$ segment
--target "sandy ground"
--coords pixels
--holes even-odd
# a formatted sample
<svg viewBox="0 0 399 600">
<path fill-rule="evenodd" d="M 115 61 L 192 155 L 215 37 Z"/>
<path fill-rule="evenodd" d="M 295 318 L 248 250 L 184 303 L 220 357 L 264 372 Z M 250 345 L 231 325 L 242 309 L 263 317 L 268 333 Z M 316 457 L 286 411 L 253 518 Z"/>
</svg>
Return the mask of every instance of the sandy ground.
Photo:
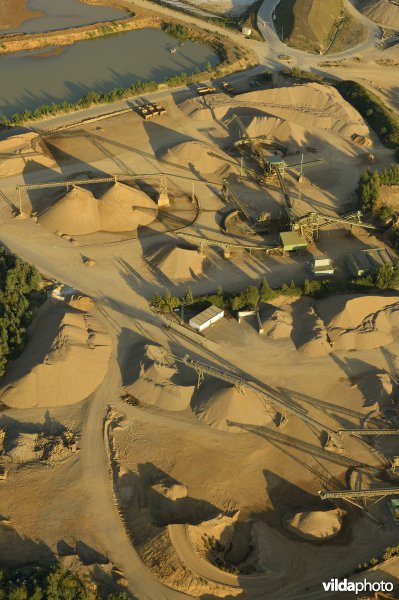
<svg viewBox="0 0 399 600">
<path fill-rule="evenodd" d="M 344 504 L 341 531 L 333 514 L 318 514 L 336 507 L 320 500 L 318 490 L 345 486 L 352 471 L 369 485 L 381 485 L 377 475 L 397 450 L 391 437 L 381 438 L 373 445 L 345 435 L 344 450 L 324 447 L 325 434 L 290 414 L 283 428 L 276 426 L 279 409 L 260 402 L 258 397 L 207 378 L 198 390 L 196 371 L 182 372 L 181 365 L 157 365 L 147 357 L 147 344 L 166 346 L 175 356 L 189 355 L 265 387 L 325 426 L 336 429 L 378 424 L 392 407 L 381 400 L 394 395 L 399 344 L 393 307 L 399 299 L 363 299 L 353 310 L 350 297 L 346 303 L 279 302 L 263 313 L 264 323 L 272 321 L 269 331 L 260 336 L 252 320 L 225 319 L 201 336 L 176 324 L 169 329 L 149 308 L 149 297 L 167 287 L 180 295 L 189 281 L 195 294 L 213 291 L 220 285 L 230 291 L 259 281 L 265 273 L 272 285 L 308 277 L 308 256 L 252 256 L 236 251 L 229 262 L 211 247 L 204 267 L 196 249 L 194 261 L 184 259 L 185 281 L 180 280 L 176 229 L 240 244 L 249 240 L 241 234 L 224 235 L 219 226 L 228 207 L 219 193 L 224 172 L 208 173 L 202 164 L 212 156 L 175 156 L 178 145 L 198 143 L 230 161 L 229 183 L 255 217 L 263 211 L 282 211 L 283 197 L 275 181 L 263 189 L 240 173 L 239 155 L 231 146 L 238 138 L 237 128 L 227 122 L 234 110 L 250 123 L 270 112 L 292 148 L 311 147 L 304 156 L 325 158 L 325 165 L 307 170 L 300 188 L 293 168 L 288 168 L 287 183 L 301 215 L 313 209 L 336 215 L 350 208 L 356 183 L 372 152 L 379 167 L 389 164 L 392 154 L 380 146 L 360 118 L 333 95 L 318 104 L 317 88 L 302 86 L 295 90 L 262 91 L 235 102 L 225 95 L 201 107 L 206 118 L 198 119 L 175 97 L 167 102 L 168 115 L 146 123 L 134 112 L 46 136 L 45 141 L 57 165 L 3 178 L 1 242 L 51 277 L 95 299 L 97 320 L 107 333 L 110 352 L 107 374 L 83 392 L 77 404 L 3 410 L 0 423 L 13 436 L 36 433 L 41 428 L 68 428 L 78 439 L 78 452 L 49 469 L 33 454 L 31 437 L 20 438 L 30 454 L 30 464 L 17 463 L 11 447 L 10 476 L 0 486 L 0 512 L 15 532 L 8 559 L 11 564 L 78 552 L 90 565 L 107 561 L 121 569 L 134 596 L 147 600 L 191 597 L 296 598 L 320 599 L 321 579 L 345 575 L 398 539 L 385 501 L 373 508 L 373 516 L 386 524 L 383 528 L 356 509 Z M 101 233 L 78 237 L 76 246 L 40 225 L 40 216 L 59 203 L 64 190 L 34 191 L 22 194 L 23 211 L 38 213 L 38 221 L 12 219 L 12 205 L 19 204 L 15 184 L 117 173 L 133 174 L 154 173 L 167 170 L 170 207 L 160 207 L 158 216 L 125 241 Z M 383 244 L 376 237 L 360 231 L 351 237 L 342 229 L 332 228 L 321 233 L 317 245 L 333 257 L 340 277 L 346 272 L 346 252 Z M 286 517 L 306 532 L 338 533 L 328 541 L 304 539 L 282 525 Z M 156 202 L 159 180 L 138 180 L 139 189 Z M 351 141 L 354 132 L 369 136 L 373 145 L 365 150 Z M 370 341 L 353 350 L 351 327 Z M 271 336 L 276 314 L 284 332 Z M 105 190 L 97 186 L 91 190 L 98 199 Z M 252 125 L 261 136 L 262 128 L 257 120 Z M 250 241 L 271 241 L 272 234 Z M 93 260 L 93 268 L 86 267 L 84 258 Z M 288 108 L 290 94 L 298 94 Z"/>
<path fill-rule="evenodd" d="M 41 16 L 43 14 L 38 11 L 33 11 L 28 8 L 26 0 L 4 0 L 0 20 L 0 29 L 14 29 L 18 27 L 27 20 Z"/>
</svg>

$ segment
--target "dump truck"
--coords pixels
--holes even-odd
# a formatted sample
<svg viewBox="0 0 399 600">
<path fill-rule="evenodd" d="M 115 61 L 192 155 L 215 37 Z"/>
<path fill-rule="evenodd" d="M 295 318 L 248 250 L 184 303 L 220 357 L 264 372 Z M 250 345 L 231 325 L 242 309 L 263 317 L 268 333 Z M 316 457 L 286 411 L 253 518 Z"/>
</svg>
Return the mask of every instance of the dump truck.
<svg viewBox="0 0 399 600">
<path fill-rule="evenodd" d="M 8 473 L 8 472 L 5 466 L 4 465 L 0 465 L 0 480 L 3 480 L 7 479 Z"/>
<path fill-rule="evenodd" d="M 199 95 L 203 96 L 204 95 L 210 94 L 216 92 L 216 88 L 202 84 L 197 87 L 197 91 Z"/>
</svg>

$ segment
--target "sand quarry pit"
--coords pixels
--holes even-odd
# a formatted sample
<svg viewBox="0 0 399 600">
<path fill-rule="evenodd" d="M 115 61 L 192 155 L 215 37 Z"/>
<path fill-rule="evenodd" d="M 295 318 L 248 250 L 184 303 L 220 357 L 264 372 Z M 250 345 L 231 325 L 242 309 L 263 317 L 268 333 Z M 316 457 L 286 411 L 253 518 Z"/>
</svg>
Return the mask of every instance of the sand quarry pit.
<svg viewBox="0 0 399 600">
<path fill-rule="evenodd" d="M 341 531 L 342 525 L 342 517 L 338 509 L 326 511 L 307 511 L 286 515 L 283 519 L 284 527 L 289 531 L 303 538 L 311 540 L 327 540 L 333 538 Z"/>
<path fill-rule="evenodd" d="M 235 386 L 216 380 L 208 379 L 203 386 L 194 397 L 192 404 L 194 412 L 199 419 L 211 427 L 223 431 L 227 431 L 237 433 L 245 433 L 246 429 L 245 426 L 263 426 L 270 425 L 273 420 L 273 416 L 265 405 L 261 398 L 256 395 L 252 390 L 239 391 Z"/>
<path fill-rule="evenodd" d="M 399 5 L 389 0 L 356 0 L 357 8 L 367 17 L 375 22 L 386 26 L 395 29 L 399 28 Z"/>
<path fill-rule="evenodd" d="M 52 407 L 75 404 L 87 398 L 98 386 L 106 374 L 111 351 L 111 343 L 109 337 L 98 320 L 92 315 L 60 305 L 51 304 L 38 318 L 30 340 L 23 354 L 10 365 L 4 380 L 0 398 L 5 405 L 13 408 Z"/>
<path fill-rule="evenodd" d="M 53 168 L 56 163 L 45 141 L 36 133 L 32 132 L 13 136 L 7 139 L 0 141 L 0 177 L 6 177 L 43 167 Z"/>
<path fill-rule="evenodd" d="M 155 252 L 148 260 L 151 267 L 155 272 L 174 283 L 178 283 L 188 281 L 199 278 L 203 275 L 206 262 L 206 257 L 197 250 L 199 249 L 180 246 L 171 246 L 167 247 L 163 247 Z"/>
<path fill-rule="evenodd" d="M 69 235 L 86 235 L 102 231 L 111 232 L 118 232 L 135 231 L 139 226 L 151 223 L 157 217 L 157 206 L 148 195 L 141 191 L 121 183 L 117 182 L 105 192 L 98 201 L 90 191 L 78 186 L 74 186 L 54 205 L 45 211 L 39 218 L 39 222 L 42 226 L 51 231 Z"/>
</svg>

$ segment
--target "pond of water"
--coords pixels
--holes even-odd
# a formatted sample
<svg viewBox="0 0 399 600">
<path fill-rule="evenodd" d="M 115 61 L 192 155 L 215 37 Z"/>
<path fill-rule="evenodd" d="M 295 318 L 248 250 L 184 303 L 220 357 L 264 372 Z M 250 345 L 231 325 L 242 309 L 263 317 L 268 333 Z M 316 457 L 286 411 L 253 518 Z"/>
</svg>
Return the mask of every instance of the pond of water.
<svg viewBox="0 0 399 600">
<path fill-rule="evenodd" d="M 202 44 L 188 41 L 173 54 L 169 52 L 177 43 L 176 39 L 161 30 L 153 29 L 142 29 L 75 43 L 67 46 L 30 52 L 21 52 L 0 56 L 0 114 L 8 117 L 27 108 L 34 109 L 42 104 L 57 103 L 63 100 L 76 101 L 90 91 L 109 91 L 115 87 L 127 87 L 137 80 L 160 82 L 171 76 L 194 72 L 197 68 L 201 71 L 208 62 L 215 67 L 220 59 L 211 47 Z"/>
</svg>

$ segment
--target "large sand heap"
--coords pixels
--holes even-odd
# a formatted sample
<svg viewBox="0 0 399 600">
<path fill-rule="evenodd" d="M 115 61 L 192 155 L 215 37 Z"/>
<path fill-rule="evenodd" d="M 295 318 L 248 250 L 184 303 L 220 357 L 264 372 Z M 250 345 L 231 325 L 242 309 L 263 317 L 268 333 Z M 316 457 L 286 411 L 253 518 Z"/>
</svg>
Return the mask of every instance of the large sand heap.
<svg viewBox="0 0 399 600">
<path fill-rule="evenodd" d="M 242 108 L 252 108 L 265 113 L 257 117 L 273 119 L 269 127 L 277 127 L 280 123 L 272 118 L 276 118 L 289 122 L 295 139 L 300 141 L 305 129 L 310 131 L 323 130 L 337 134 L 349 140 L 355 135 L 370 137 L 370 130 L 358 112 L 347 102 L 343 98 L 335 88 L 315 83 L 304 84 L 249 92 L 227 101 L 225 95 L 219 94 L 207 97 L 208 107 L 201 103 L 201 99 L 191 99 L 182 103 L 181 108 L 188 115 L 197 120 L 208 120 L 214 118 L 219 120 L 229 117 L 236 111 L 242 116 Z M 261 125 L 255 121 L 253 126 L 255 130 L 260 128 L 267 133 L 268 129 L 263 121 Z M 293 124 L 299 126 L 298 130 Z"/>
<path fill-rule="evenodd" d="M 177 246 L 162 248 L 155 253 L 150 259 L 150 263 L 165 277 L 171 281 L 177 283 L 187 281 L 201 276 L 204 271 L 205 256 L 199 253 L 197 249 L 188 248 Z"/>
<path fill-rule="evenodd" d="M 46 407 L 60 406 L 78 403 L 94 392 L 103 379 L 106 373 L 111 350 L 110 340 L 100 324 L 93 316 L 61 306 L 57 306 L 43 313 L 36 324 L 36 328 L 22 356 L 12 363 L 7 371 L 0 399 L 7 406 L 15 408 Z"/>
<path fill-rule="evenodd" d="M 357 0 L 357 6 L 360 11 L 370 19 L 377 23 L 396 29 L 399 28 L 399 4 L 394 3 L 389 0 Z"/>
<path fill-rule="evenodd" d="M 90 234 L 101 230 L 98 202 L 91 192 L 75 185 L 71 190 L 67 192 L 63 198 L 39 217 L 39 223 L 47 229 L 54 232 L 57 231 L 70 235 L 81 235 Z"/>
<path fill-rule="evenodd" d="M 190 406 L 190 402 L 195 389 L 195 385 L 190 383 L 179 373 L 173 367 L 157 363 L 146 357 L 142 362 L 140 366 L 140 373 L 138 378 L 133 384 L 128 387 L 126 391 L 141 402 L 147 404 L 154 405 L 164 410 L 175 411 L 185 410 Z"/>
<path fill-rule="evenodd" d="M 260 310 L 260 317 L 264 334 L 274 340 L 281 340 L 290 338 L 292 332 L 293 320 L 292 314 L 290 306 L 283 308 L 279 308 L 269 305 L 261 305 Z"/>
<path fill-rule="evenodd" d="M 95 233 L 100 231 L 121 232 L 135 230 L 141 225 L 148 225 L 157 217 L 157 207 L 150 197 L 142 191 L 117 182 L 105 192 L 101 200 L 97 200 L 91 192 L 76 185 L 60 200 L 38 218 L 41 225 L 53 232 L 59 232 L 70 235 L 83 235 Z"/>
<path fill-rule="evenodd" d="M 101 227 L 102 231 L 117 232 L 134 230 L 141 226 L 149 225 L 157 216 L 157 206 L 147 194 L 142 191 L 119 182 L 117 182 L 109 188 L 101 198 L 99 205 Z"/>
<path fill-rule="evenodd" d="M 392 330 L 399 326 L 399 297 L 395 296 L 388 297 L 380 296 L 353 296 L 348 295 L 338 298 L 331 298 L 318 302 L 318 309 L 326 324 L 329 336 L 337 350 L 362 350 L 378 348 L 389 344 L 393 342 Z"/>
<path fill-rule="evenodd" d="M 245 427 L 239 427 L 242 425 L 267 426 L 272 422 L 272 416 L 269 407 L 265 406 L 264 402 L 251 390 L 246 389 L 245 393 L 240 391 L 233 385 L 214 380 L 207 380 L 202 389 L 199 391 L 194 400 L 193 409 L 198 418 L 203 421 L 211 427 L 219 430 L 240 433 L 246 432 Z"/>
<path fill-rule="evenodd" d="M 0 141 L 0 153 L 1 157 L 0 166 L 0 177 L 10 176 L 20 174 L 29 169 L 42 166 L 52 168 L 56 164 L 47 145 L 41 137 L 35 133 L 32 132 L 13 136 L 7 139 Z"/>
<path fill-rule="evenodd" d="M 324 540 L 329 539 L 337 535 L 340 531 L 342 527 L 342 518 L 338 509 L 326 511 L 308 511 L 287 515 L 283 520 L 285 528 L 301 537 L 312 540 Z"/>
<path fill-rule="evenodd" d="M 370 374 L 356 378 L 354 382 L 365 397 L 365 406 L 374 408 L 387 417 L 392 415 L 399 398 L 399 388 L 398 384 L 389 373 L 385 372 Z"/>
<path fill-rule="evenodd" d="M 231 164 L 231 159 L 220 150 L 215 151 L 215 149 L 203 142 L 194 140 L 178 144 L 165 153 L 162 158 L 180 165 L 192 167 L 196 171 L 204 175 L 209 175 L 226 176 L 235 167 Z"/>
<path fill-rule="evenodd" d="M 302 298 L 295 303 L 294 312 L 295 310 L 293 339 L 297 349 L 305 358 L 318 358 L 324 356 L 333 350 L 329 341 L 327 331 L 322 320 L 318 314 L 312 301 L 307 298 Z"/>
</svg>

